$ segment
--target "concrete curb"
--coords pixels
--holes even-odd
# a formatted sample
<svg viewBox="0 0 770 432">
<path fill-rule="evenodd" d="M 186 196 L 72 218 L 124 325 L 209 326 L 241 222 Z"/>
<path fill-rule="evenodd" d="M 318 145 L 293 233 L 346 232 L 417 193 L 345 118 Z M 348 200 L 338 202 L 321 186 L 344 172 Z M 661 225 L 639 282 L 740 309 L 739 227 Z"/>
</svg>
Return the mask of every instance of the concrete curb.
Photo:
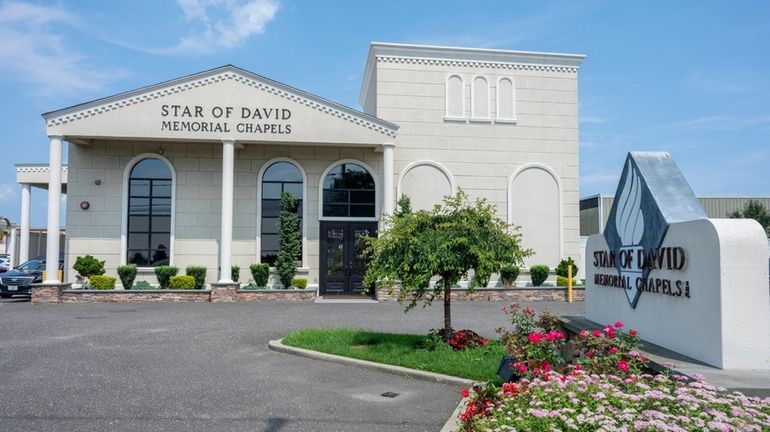
<svg viewBox="0 0 770 432">
<path fill-rule="evenodd" d="M 475 384 L 475 381 L 451 376 L 397 366 L 356 359 L 299 348 L 287 346 L 282 343 L 283 338 L 282 339 L 272 340 L 268 343 L 268 349 L 278 352 L 300 356 L 316 360 L 320 360 L 388 373 L 414 379 L 426 381 L 460 386 L 471 387 Z"/>
<path fill-rule="evenodd" d="M 459 421 L 459 417 L 463 410 L 464 410 L 469 399 L 467 398 L 463 398 L 458 405 L 440 431 L 441 432 L 454 432 L 458 431 L 460 425 Z"/>
</svg>

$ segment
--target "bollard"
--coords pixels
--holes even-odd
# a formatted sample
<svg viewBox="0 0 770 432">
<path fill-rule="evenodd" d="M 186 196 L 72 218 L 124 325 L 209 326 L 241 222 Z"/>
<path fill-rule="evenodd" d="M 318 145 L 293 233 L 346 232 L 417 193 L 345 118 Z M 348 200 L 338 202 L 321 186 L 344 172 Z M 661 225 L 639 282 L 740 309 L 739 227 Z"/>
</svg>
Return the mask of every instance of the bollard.
<svg viewBox="0 0 770 432">
<path fill-rule="evenodd" d="M 568 265 L 568 278 L 567 293 L 568 303 L 572 303 L 573 299 L 572 298 L 572 264 Z"/>
</svg>

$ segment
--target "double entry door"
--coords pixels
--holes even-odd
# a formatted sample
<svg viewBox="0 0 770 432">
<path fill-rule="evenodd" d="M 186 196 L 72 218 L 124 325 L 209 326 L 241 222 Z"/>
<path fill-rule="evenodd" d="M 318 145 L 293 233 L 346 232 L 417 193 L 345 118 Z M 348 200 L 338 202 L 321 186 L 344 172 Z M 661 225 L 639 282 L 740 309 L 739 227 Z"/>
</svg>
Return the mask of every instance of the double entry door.
<svg viewBox="0 0 770 432">
<path fill-rule="evenodd" d="M 320 221 L 320 294 L 325 296 L 340 295 L 354 296 L 361 295 L 374 295 L 374 292 L 364 293 L 363 278 L 366 268 L 363 252 L 365 245 L 364 238 L 375 236 L 378 226 L 377 222 L 354 222 Z"/>
</svg>

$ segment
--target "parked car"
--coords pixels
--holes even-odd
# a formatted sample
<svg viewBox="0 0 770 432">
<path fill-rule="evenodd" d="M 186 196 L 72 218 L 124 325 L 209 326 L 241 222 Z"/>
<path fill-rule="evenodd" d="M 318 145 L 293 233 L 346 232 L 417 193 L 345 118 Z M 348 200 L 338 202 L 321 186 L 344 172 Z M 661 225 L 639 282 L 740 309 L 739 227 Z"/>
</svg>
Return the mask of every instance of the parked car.
<svg viewBox="0 0 770 432">
<path fill-rule="evenodd" d="M 0 256 L 0 273 L 5 272 L 11 269 L 10 257 L 6 257 Z"/>
<path fill-rule="evenodd" d="M 0 274 L 0 298 L 9 298 L 15 294 L 30 295 L 31 285 L 35 283 L 41 283 L 46 264 L 46 256 L 38 256 L 12 269 Z M 63 255 L 60 255 L 58 270 L 63 270 Z"/>
</svg>

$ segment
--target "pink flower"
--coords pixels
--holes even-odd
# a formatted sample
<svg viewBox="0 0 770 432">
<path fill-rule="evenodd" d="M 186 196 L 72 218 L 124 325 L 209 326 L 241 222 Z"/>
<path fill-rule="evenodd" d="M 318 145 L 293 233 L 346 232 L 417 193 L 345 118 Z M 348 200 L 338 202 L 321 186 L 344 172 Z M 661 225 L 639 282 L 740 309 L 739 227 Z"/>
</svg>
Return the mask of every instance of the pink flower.
<svg viewBox="0 0 770 432">
<path fill-rule="evenodd" d="M 620 360 L 617 364 L 617 367 L 624 372 L 627 372 L 629 369 L 628 363 L 624 360 Z"/>
<path fill-rule="evenodd" d="M 618 352 L 618 349 L 614 346 L 610 348 L 609 351 L 610 354 L 614 354 Z"/>
<path fill-rule="evenodd" d="M 632 336 L 635 336 L 639 333 L 634 329 L 630 329 L 628 333 Z"/>
<path fill-rule="evenodd" d="M 584 338 L 588 336 L 589 332 L 588 331 L 584 329 L 579 332 L 579 336 Z"/>
<path fill-rule="evenodd" d="M 528 336 L 528 340 L 532 343 L 536 344 L 541 342 L 543 339 L 543 334 L 538 332 L 534 332 L 536 333 L 530 333 Z"/>
<path fill-rule="evenodd" d="M 592 333 L 593 336 L 597 337 L 601 337 L 602 333 L 598 330 L 593 330 Z"/>
<path fill-rule="evenodd" d="M 519 363 L 517 368 L 519 373 L 525 373 L 528 369 L 526 365 L 522 363 Z"/>
<path fill-rule="evenodd" d="M 619 329 L 623 327 L 624 325 L 624 323 L 620 321 L 618 321 L 614 323 L 614 327 L 617 329 Z"/>
</svg>

